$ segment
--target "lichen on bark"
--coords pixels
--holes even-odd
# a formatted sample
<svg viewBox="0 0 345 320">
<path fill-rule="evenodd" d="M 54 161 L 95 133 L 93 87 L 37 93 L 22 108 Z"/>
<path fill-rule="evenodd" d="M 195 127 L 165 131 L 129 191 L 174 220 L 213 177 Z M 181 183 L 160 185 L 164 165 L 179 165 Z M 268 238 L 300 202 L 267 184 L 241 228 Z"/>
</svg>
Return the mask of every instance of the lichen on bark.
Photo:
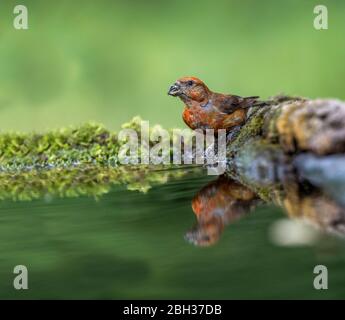
<svg viewBox="0 0 345 320">
<path fill-rule="evenodd" d="M 313 100 L 302 98 L 278 96 L 271 99 L 263 108 L 254 110 L 238 136 L 228 147 L 228 152 L 230 156 L 227 174 L 253 190 L 263 199 L 270 202 L 278 202 L 286 208 L 292 217 L 298 215 L 298 208 L 311 208 L 300 212 L 307 211 L 321 223 L 322 215 L 311 202 L 314 197 L 304 198 L 295 197 L 298 184 L 302 186 L 304 181 L 328 195 L 338 203 L 344 206 L 345 175 L 344 171 L 345 163 L 345 103 L 335 99 L 319 99 Z M 326 201 L 329 208 L 333 207 L 323 198 L 321 202 Z M 295 176 L 294 183 L 291 183 L 291 176 Z M 295 188 L 290 187 L 295 184 Z"/>
</svg>

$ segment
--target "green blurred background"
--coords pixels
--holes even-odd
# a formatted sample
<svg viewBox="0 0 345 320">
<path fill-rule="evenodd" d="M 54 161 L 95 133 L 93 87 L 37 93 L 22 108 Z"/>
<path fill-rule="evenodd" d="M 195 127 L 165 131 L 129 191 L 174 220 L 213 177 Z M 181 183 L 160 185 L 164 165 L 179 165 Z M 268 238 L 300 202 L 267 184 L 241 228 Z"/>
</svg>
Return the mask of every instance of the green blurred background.
<svg viewBox="0 0 345 320">
<path fill-rule="evenodd" d="M 40 130 L 81 123 L 90 120 L 104 123 L 110 128 L 118 128 L 121 123 L 138 114 L 151 121 L 168 127 L 183 126 L 181 118 L 181 103 L 167 96 L 167 88 L 176 78 L 186 75 L 194 75 L 203 79 L 213 90 L 244 95 L 259 95 L 264 98 L 281 92 L 312 97 L 336 97 L 344 99 L 345 58 L 345 43 L 342 38 L 345 30 L 345 1 L 323 0 L 329 11 L 329 29 L 318 31 L 313 28 L 313 9 L 320 1 L 302 1 L 298 0 L 282 1 L 269 0 L 261 1 L 187 1 L 183 0 L 163 1 L 99 1 L 63 0 L 56 2 L 40 0 L 25 0 L 17 1 L 3 0 L 0 4 L 0 126 L 2 130 Z M 15 4 L 25 4 L 29 12 L 29 30 L 15 30 L 13 26 L 13 9 Z"/>
<path fill-rule="evenodd" d="M 313 8 L 320 0 L 260 1 L 187 1 L 183 0 L 161 1 L 90 1 L 2 0 L 0 6 L 0 130 L 44 130 L 91 121 L 101 122 L 111 129 L 118 129 L 121 124 L 136 115 L 167 127 L 183 127 L 180 102 L 167 96 L 167 89 L 179 76 L 192 75 L 200 77 L 214 90 L 242 95 L 259 95 L 264 98 L 279 93 L 315 97 L 335 97 L 344 99 L 345 58 L 345 1 L 322 0 L 329 10 L 329 30 L 316 31 L 313 26 Z M 332 239 L 314 247 L 280 248 L 269 242 L 268 230 L 274 221 L 283 217 L 282 210 L 272 207 L 260 207 L 250 216 L 227 228 L 219 244 L 210 248 L 197 248 L 186 243 L 182 237 L 195 221 L 190 202 L 193 196 L 210 178 L 201 176 L 154 187 L 147 195 L 126 191 L 125 186 L 119 186 L 98 201 L 87 197 L 72 199 L 43 199 L 29 202 L 0 201 L 0 298 L 289 298 L 343 298 L 345 293 L 344 279 L 345 243 Z M 316 264 L 325 264 L 329 269 L 329 290 L 314 291 L 312 270 Z M 29 267 L 29 291 L 13 290 L 13 266 L 23 264 Z M 14 30 L 13 25 L 13 9 L 15 4 L 26 4 L 29 11 L 29 30 Z"/>
</svg>

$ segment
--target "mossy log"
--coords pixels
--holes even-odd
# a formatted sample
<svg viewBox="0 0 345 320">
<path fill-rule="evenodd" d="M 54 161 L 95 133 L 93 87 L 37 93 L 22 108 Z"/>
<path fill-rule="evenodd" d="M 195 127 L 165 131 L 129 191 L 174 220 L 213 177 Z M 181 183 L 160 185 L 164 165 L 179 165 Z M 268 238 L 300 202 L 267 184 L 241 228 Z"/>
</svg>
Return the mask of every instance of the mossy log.
<svg viewBox="0 0 345 320">
<path fill-rule="evenodd" d="M 345 158 L 345 103 L 338 100 L 324 99 L 311 100 L 301 98 L 277 97 L 272 99 L 267 106 L 253 110 L 246 124 L 239 133 L 237 137 L 228 147 L 228 154 L 229 162 L 227 170 L 228 175 L 257 193 L 261 199 L 284 207 L 291 217 L 305 218 L 324 229 L 329 228 L 344 234 L 345 230 Z"/>
<path fill-rule="evenodd" d="M 277 96 L 267 101 L 267 105 L 253 108 L 248 112 L 248 119 L 237 135 L 227 146 L 227 174 L 256 192 L 266 201 L 283 201 L 275 194 L 280 193 L 281 180 L 286 178 L 286 173 L 297 169 L 304 178 L 323 188 L 337 192 L 344 189 L 345 179 L 343 156 L 345 151 L 345 104 L 339 100 L 323 99 L 313 100 L 293 97 Z M 117 134 L 97 124 L 87 124 L 79 127 L 64 129 L 43 133 L 0 133 L 0 198 L 26 199 L 37 198 L 48 191 L 61 196 L 76 196 L 84 194 L 98 195 L 108 191 L 112 183 L 125 183 L 132 189 L 147 191 L 152 183 L 164 183 L 168 177 L 179 177 L 184 170 L 173 170 L 166 174 L 157 173 L 157 169 L 171 169 L 173 165 L 153 167 L 142 165 L 123 168 L 120 164 L 117 157 L 119 149 L 124 142 L 118 140 Z M 122 127 L 140 131 L 140 118 L 135 118 Z M 162 130 L 160 126 L 153 126 L 150 132 Z M 338 195 L 337 200 L 345 202 L 343 195 Z M 312 170 L 309 164 L 311 160 L 302 159 L 313 159 Z M 335 179 L 331 172 L 339 172 Z M 313 174 L 317 169 L 318 177 Z"/>
<path fill-rule="evenodd" d="M 285 154 L 294 154 L 304 152 L 310 152 L 321 156 L 329 154 L 341 153 L 345 153 L 345 103 L 338 100 L 326 99 L 317 99 L 313 100 L 309 99 L 283 96 L 277 96 L 268 101 L 266 106 L 262 107 L 256 107 L 250 110 L 247 123 L 242 129 L 236 140 L 229 147 L 229 152 L 233 153 L 251 138 L 259 137 L 267 143 L 278 145 Z"/>
<path fill-rule="evenodd" d="M 268 182 L 280 179 L 287 164 L 292 165 L 296 157 L 302 154 L 309 154 L 320 159 L 330 158 L 331 155 L 345 155 L 345 103 L 338 100 L 326 99 L 320 99 L 312 100 L 308 99 L 282 96 L 277 96 L 268 101 L 266 106 L 253 108 L 249 113 L 247 122 L 241 129 L 238 135 L 227 147 L 227 157 L 229 161 L 228 174 L 247 184 L 263 186 Z M 338 161 L 334 170 L 340 169 L 340 162 Z M 300 164 L 299 169 L 303 170 Z"/>
<path fill-rule="evenodd" d="M 42 198 L 49 199 L 53 197 L 76 197 L 84 195 L 98 197 L 110 191 L 113 185 L 123 184 L 129 190 L 135 190 L 146 193 L 153 185 L 165 184 L 169 179 L 176 179 L 198 169 L 194 165 L 184 166 L 183 170 L 176 170 L 177 165 L 148 165 L 124 166 L 119 162 L 118 153 L 125 141 L 119 140 L 116 132 L 109 130 L 99 124 L 89 123 L 77 127 L 65 128 L 44 133 L 0 133 L 0 200 L 10 199 L 24 201 Z M 141 120 L 138 116 L 127 122 L 121 128 L 136 130 L 140 137 L 140 126 Z M 157 125 L 150 128 L 150 134 L 163 129 Z"/>
</svg>

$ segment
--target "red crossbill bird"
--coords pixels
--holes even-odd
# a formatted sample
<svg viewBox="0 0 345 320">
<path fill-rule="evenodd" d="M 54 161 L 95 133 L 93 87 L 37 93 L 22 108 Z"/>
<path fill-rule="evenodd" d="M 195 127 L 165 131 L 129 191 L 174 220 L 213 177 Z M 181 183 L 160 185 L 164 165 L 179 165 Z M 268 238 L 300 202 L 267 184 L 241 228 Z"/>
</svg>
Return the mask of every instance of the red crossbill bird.
<svg viewBox="0 0 345 320">
<path fill-rule="evenodd" d="M 168 94 L 172 96 L 178 97 L 184 102 L 185 106 L 182 117 L 185 123 L 192 129 L 212 129 L 216 130 L 220 129 L 224 129 L 229 132 L 245 123 L 249 106 L 260 105 L 258 101 L 259 96 L 241 97 L 236 95 L 216 93 L 210 90 L 203 81 L 195 77 L 184 77 L 177 80 L 169 89 Z"/>
</svg>

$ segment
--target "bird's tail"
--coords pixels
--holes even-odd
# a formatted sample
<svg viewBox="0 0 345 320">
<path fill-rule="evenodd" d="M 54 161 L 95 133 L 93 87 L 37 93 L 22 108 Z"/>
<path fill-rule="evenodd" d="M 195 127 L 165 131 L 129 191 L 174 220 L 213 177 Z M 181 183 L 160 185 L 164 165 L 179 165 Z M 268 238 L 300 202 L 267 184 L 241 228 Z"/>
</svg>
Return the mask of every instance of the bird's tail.
<svg viewBox="0 0 345 320">
<path fill-rule="evenodd" d="M 255 100 L 259 98 L 259 96 L 250 96 L 248 97 L 243 98 L 245 99 L 249 99 L 247 100 L 251 99 L 249 100 Z"/>
<path fill-rule="evenodd" d="M 259 96 L 251 96 L 249 97 L 244 97 L 244 102 L 243 107 L 246 108 L 254 107 L 258 106 L 262 106 L 267 105 L 262 101 L 260 101 L 258 100 Z"/>
<path fill-rule="evenodd" d="M 259 96 L 251 96 L 243 98 L 246 99 L 249 103 L 250 106 L 265 106 L 269 104 L 267 102 L 258 100 Z"/>
</svg>

